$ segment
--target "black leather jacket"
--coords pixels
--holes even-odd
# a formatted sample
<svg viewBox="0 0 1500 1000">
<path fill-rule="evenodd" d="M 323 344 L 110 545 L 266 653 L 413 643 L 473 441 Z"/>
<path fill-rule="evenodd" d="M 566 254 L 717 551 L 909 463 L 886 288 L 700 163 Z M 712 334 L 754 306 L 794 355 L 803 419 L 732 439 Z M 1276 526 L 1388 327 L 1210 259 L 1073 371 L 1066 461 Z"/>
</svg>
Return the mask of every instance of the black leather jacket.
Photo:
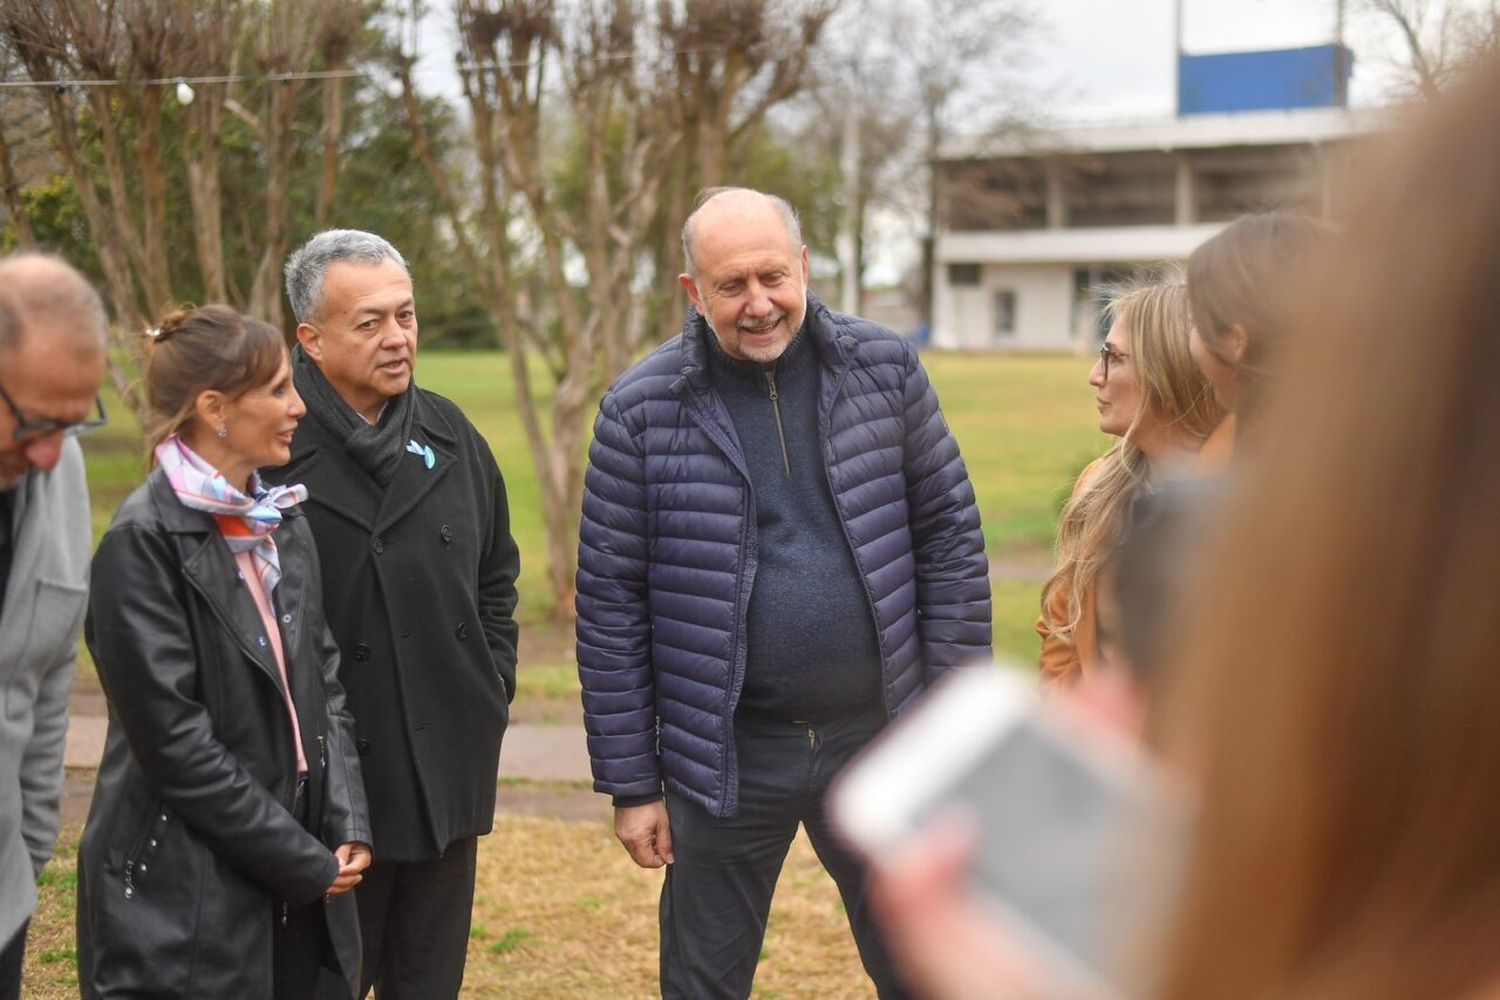
<svg viewBox="0 0 1500 1000">
<path fill-rule="evenodd" d="M 86 636 L 111 708 L 106 746 L 79 857 L 78 957 L 83 997 L 271 997 L 272 925 L 283 903 L 296 906 L 321 898 L 339 870 L 333 847 L 371 838 L 360 766 L 337 672 L 338 654 L 324 621 L 317 553 L 301 510 L 291 509 L 275 535 L 283 571 L 275 600 L 309 774 L 310 824 L 322 837 L 309 834 L 289 811 L 297 782 L 297 762 L 280 677 L 260 615 L 211 516 L 182 506 L 159 468 L 125 501 L 95 554 Z M 330 934 L 352 996 L 357 986 L 360 942 L 352 895 L 344 894 L 326 903 Z"/>
</svg>

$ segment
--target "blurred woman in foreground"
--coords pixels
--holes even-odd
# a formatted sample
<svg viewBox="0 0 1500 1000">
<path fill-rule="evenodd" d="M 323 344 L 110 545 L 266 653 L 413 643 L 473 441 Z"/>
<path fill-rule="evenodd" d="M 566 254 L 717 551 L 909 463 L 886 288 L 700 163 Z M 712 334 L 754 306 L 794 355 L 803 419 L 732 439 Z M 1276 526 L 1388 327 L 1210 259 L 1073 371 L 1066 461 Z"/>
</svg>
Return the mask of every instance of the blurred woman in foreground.
<svg viewBox="0 0 1500 1000">
<path fill-rule="evenodd" d="M 305 409 L 292 383 L 287 351 L 278 330 L 219 305 L 164 320 L 151 345 L 145 381 L 152 415 L 155 469 L 121 507 L 94 558 L 87 637 L 111 711 L 108 736 L 79 857 L 78 908 L 79 979 L 83 997 L 273 997 L 286 1000 L 353 994 L 360 968 L 357 917 L 349 894 L 370 861 L 370 834 L 359 763 L 337 671 L 338 654 L 322 617 L 320 579 L 311 533 L 295 504 L 307 495 L 301 486 L 262 488 L 257 468 L 287 462 L 292 433 Z"/>
<path fill-rule="evenodd" d="M 1084 469 L 1060 518 L 1056 569 L 1042 591 L 1042 612 L 1035 627 L 1042 640 L 1040 670 L 1043 681 L 1070 684 L 1098 666 L 1099 650 L 1095 616 L 1097 581 L 1121 534 L 1132 498 L 1142 489 L 1157 486 L 1188 465 L 1221 417 L 1209 386 L 1190 356 L 1186 291 L 1181 281 L 1161 281 L 1126 290 L 1112 301 L 1107 312 L 1113 321 L 1088 382 L 1096 391 L 1100 430 L 1119 439 L 1108 452 Z"/>
<path fill-rule="evenodd" d="M 1160 745 L 1168 760 L 1197 780 L 1202 798 L 1183 891 L 1151 995 L 1172 999 L 1500 997 L 1500 822 L 1499 644 L 1500 640 L 1500 397 L 1495 370 L 1497 290 L 1500 286 L 1500 64 L 1491 64 L 1438 106 L 1405 148 L 1368 174 L 1340 245 L 1320 270 L 1319 301 L 1303 314 L 1296 339 L 1257 432 L 1266 446 L 1249 456 L 1185 615 L 1162 712 Z M 934 996 L 1053 995 L 1032 956 L 985 917 L 960 886 L 962 844 L 948 834 L 878 873 L 875 894 L 907 971 Z"/>
</svg>

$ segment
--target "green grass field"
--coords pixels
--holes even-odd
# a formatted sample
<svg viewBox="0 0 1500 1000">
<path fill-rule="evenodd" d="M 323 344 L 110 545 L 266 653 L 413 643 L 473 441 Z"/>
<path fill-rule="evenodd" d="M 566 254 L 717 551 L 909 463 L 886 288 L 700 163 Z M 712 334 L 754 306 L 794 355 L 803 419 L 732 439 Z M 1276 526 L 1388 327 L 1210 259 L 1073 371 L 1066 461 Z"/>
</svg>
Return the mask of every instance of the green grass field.
<svg viewBox="0 0 1500 1000">
<path fill-rule="evenodd" d="M 995 565 L 996 651 L 1025 661 L 1035 657 L 1036 575 L 1045 571 L 1058 509 L 1079 470 L 1105 447 L 1105 439 L 1097 432 L 1087 379 L 1088 359 L 1068 357 L 1030 357 L 929 353 L 924 358 L 951 428 L 958 439 L 978 495 L 991 560 Z M 536 475 L 516 413 L 510 371 L 503 354 L 429 353 L 420 359 L 420 383 L 457 401 L 491 444 L 506 477 L 515 534 L 522 553 L 521 618 L 528 626 L 543 628 L 553 604 L 543 573 L 545 542 Z M 121 501 L 144 475 L 145 465 L 137 429 L 125 407 L 114 404 L 108 429 L 85 439 L 97 538 Z M 540 675 L 572 670 L 566 663 L 526 661 Z"/>
</svg>

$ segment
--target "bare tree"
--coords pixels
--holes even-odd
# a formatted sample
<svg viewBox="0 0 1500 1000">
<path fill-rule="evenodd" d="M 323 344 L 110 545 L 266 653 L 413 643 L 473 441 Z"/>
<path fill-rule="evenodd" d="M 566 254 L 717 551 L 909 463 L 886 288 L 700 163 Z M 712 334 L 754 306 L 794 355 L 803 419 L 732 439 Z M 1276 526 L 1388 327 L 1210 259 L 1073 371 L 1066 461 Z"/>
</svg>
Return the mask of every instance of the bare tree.
<svg viewBox="0 0 1500 1000">
<path fill-rule="evenodd" d="M 819 44 L 821 63 L 827 68 L 813 94 L 813 111 L 800 135 L 809 148 L 844 159 L 845 237 L 852 240 L 857 297 L 862 297 L 868 229 L 873 211 L 908 220 L 914 228 L 924 230 L 917 305 L 924 321 L 930 314 L 932 233 L 937 225 L 937 182 L 930 167 L 946 139 L 955 132 L 990 133 L 1006 129 L 1024 117 L 1028 99 L 1015 71 L 1032 37 L 1038 14 L 1029 0 L 929 0 L 918 5 L 897 0 L 851 0 L 834 16 Z"/>
<path fill-rule="evenodd" d="M 338 74 L 349 67 L 364 16 L 361 0 L 329 0 L 324 3 L 323 17 L 315 47 L 321 53 L 324 68 L 331 74 L 322 83 L 323 106 L 320 139 L 322 147 L 322 161 L 315 201 L 315 217 L 317 228 L 322 229 L 329 227 L 336 193 L 342 141 L 344 137 L 344 106 L 347 78 Z"/>
<path fill-rule="evenodd" d="M 258 22 L 254 64 L 267 81 L 258 115 L 240 112 L 254 126 L 264 145 L 267 176 L 265 228 L 260 258 L 248 298 L 248 311 L 279 327 L 282 323 L 281 267 L 288 249 L 292 167 L 298 146 L 292 133 L 299 101 L 309 82 L 299 74 L 325 62 L 328 55 L 343 62 L 359 25 L 359 18 L 351 15 L 349 2 L 305 3 L 300 0 L 270 0 Z M 325 178 L 330 204 L 335 176 Z M 337 97 L 333 101 L 336 113 L 341 106 Z M 325 131 L 325 151 L 329 141 Z"/>
<path fill-rule="evenodd" d="M 1402 78 L 1398 86 L 1400 91 L 1433 100 L 1470 66 L 1480 59 L 1500 51 L 1500 4 L 1493 0 L 1466 3 L 1461 0 L 1361 0 L 1364 11 L 1395 30 L 1399 36 L 1403 55 L 1399 62 Z"/>
<path fill-rule="evenodd" d="M 36 243 L 29 216 L 21 196 L 20 184 L 13 163 L 11 144 L 7 137 L 6 123 L 0 118 L 0 191 L 3 191 L 6 207 L 14 224 L 19 244 L 24 247 L 34 247 Z"/>
<path fill-rule="evenodd" d="M 682 146 L 674 168 L 679 174 L 664 203 L 655 263 L 662 297 L 669 302 L 677 300 L 678 235 L 698 192 L 727 183 L 733 158 L 773 108 L 806 90 L 814 79 L 812 60 L 825 27 L 839 6 L 840 0 L 657 0 L 662 45 L 671 53 L 671 72 L 678 85 L 669 93 L 683 126 Z M 664 318 L 664 331 L 669 333 L 677 321 Z M 663 309 L 664 317 L 676 316 L 673 310 Z"/>
<path fill-rule="evenodd" d="M 462 174 L 438 159 L 422 124 L 408 64 L 403 67 L 404 100 L 417 148 L 440 190 L 460 252 L 485 292 L 509 356 L 518 408 L 539 482 L 548 548 L 547 576 L 559 618 L 571 618 L 576 556 L 576 519 L 582 495 L 582 460 L 589 420 L 602 388 L 628 363 L 643 342 L 638 265 L 659 203 L 666 167 L 681 134 L 672 98 L 674 84 L 659 45 L 649 44 L 657 25 L 642 4 L 633 0 L 592 0 L 563 9 L 548 0 L 458 0 L 454 8 L 462 44 L 458 66 L 471 120 L 477 204 L 470 205 Z M 561 148 L 573 144 L 585 168 L 580 191 L 564 192 L 557 169 Z M 552 395 L 533 382 L 533 358 L 541 360 Z"/>
<path fill-rule="evenodd" d="M 897 51 L 902 53 L 914 80 L 922 145 L 919 175 L 926 179 L 926 232 L 922 247 L 919 313 L 924 322 L 931 322 L 933 242 L 940 195 L 930 169 L 961 114 L 973 116 L 969 124 L 973 131 L 993 131 L 1005 123 L 1004 116 L 1015 112 L 1015 96 L 999 93 L 1005 61 L 1016 58 L 1033 25 L 1035 14 L 1023 0 L 930 0 L 925 4 L 903 8 L 894 18 Z M 982 104 L 975 97 L 991 102 L 990 121 L 980 119 Z"/>
<path fill-rule="evenodd" d="M 299 145 L 292 132 L 307 72 L 330 58 L 345 59 L 359 24 L 357 0 L 312 4 L 283 0 L 8 0 L 0 10 L 0 35 L 34 81 L 82 81 L 39 88 L 49 115 L 52 141 L 81 203 L 123 339 L 131 343 L 146 317 L 160 315 L 174 305 L 168 225 L 172 199 L 167 138 L 175 134 L 186 174 L 196 261 L 205 295 L 233 302 L 276 324 L 282 319 L 279 268 L 286 251 L 291 207 L 290 173 Z M 222 134 L 226 110 L 246 120 L 261 145 L 267 178 L 257 266 L 249 296 L 239 297 L 226 281 L 221 163 Z M 184 89 L 172 84 L 181 78 L 235 78 L 244 52 L 266 83 L 221 79 Z M 186 100 L 182 124 L 172 122 L 177 102 Z M 122 386 L 130 379 L 127 371 L 115 369 L 115 379 Z"/>
<path fill-rule="evenodd" d="M 220 171 L 224 117 L 230 97 L 229 82 L 198 83 L 187 112 L 187 127 L 181 132 L 181 152 L 187 177 L 189 199 L 194 220 L 193 237 L 199 272 L 206 301 L 228 302 L 224 252 L 222 190 Z M 194 78 L 237 75 L 245 10 L 237 0 L 215 0 L 198 6 L 198 11 L 214 28 L 196 33 L 197 44 L 180 51 L 182 76 Z"/>
<path fill-rule="evenodd" d="M 36 239 L 22 194 L 22 180 L 18 166 L 18 135 L 22 121 L 45 113 L 35 96 L 22 89 L 0 90 L 0 193 L 15 230 L 17 242 L 23 247 L 35 247 Z M 0 78 L 11 79 L 18 68 L 18 62 L 8 43 L 0 35 Z"/>
<path fill-rule="evenodd" d="M 138 288 L 166 302 L 164 262 L 147 263 L 145 229 L 132 209 L 118 124 L 126 103 L 121 100 L 117 109 L 99 87 L 86 90 L 56 84 L 43 90 L 58 153 L 74 184 L 98 254 L 118 322 L 132 332 L 142 329 L 144 312 Z M 0 29 L 32 80 L 121 79 L 123 56 L 134 55 L 131 45 L 142 44 L 141 64 L 154 67 L 161 59 L 160 40 L 128 35 L 112 11 L 91 4 L 34 0 L 16 0 L 0 9 Z M 85 111 L 92 113 L 91 128 L 103 153 L 105 183 L 98 184 L 86 154 Z M 112 363 L 110 376 L 124 396 L 131 380 L 128 371 Z M 153 239 L 159 239 L 164 220 L 158 217 L 149 226 Z M 158 206 L 145 204 L 143 212 L 155 211 Z M 159 112 L 160 102 L 152 101 L 150 107 Z"/>
</svg>

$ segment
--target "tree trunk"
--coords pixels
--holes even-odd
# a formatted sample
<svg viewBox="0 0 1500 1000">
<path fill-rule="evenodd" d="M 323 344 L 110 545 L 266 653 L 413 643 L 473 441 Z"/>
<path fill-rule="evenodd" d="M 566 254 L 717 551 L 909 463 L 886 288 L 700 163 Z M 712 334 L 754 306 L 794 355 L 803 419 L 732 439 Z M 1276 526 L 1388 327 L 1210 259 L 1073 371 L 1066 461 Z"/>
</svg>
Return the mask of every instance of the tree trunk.
<svg viewBox="0 0 1500 1000">
<path fill-rule="evenodd" d="M 271 84 L 269 108 L 264 119 L 266 126 L 267 182 L 265 205 L 266 217 L 263 250 L 249 296 L 250 313 L 278 328 L 283 326 L 284 314 L 282 305 L 281 270 L 287 250 L 289 235 L 291 161 L 294 153 L 291 131 L 300 89 L 298 81 L 288 81 Z"/>
<path fill-rule="evenodd" d="M 138 103 L 140 136 L 135 149 L 135 162 L 141 193 L 141 244 L 144 256 L 143 278 L 149 310 L 158 318 L 176 304 L 171 288 L 168 270 L 169 257 L 165 244 L 166 216 L 166 179 L 161 147 L 162 121 L 162 107 L 166 89 L 161 87 L 147 87 L 142 89 Z M 122 190 L 116 195 L 123 200 L 128 194 Z"/>
<path fill-rule="evenodd" d="M 3 122 L 0 122 L 0 187 L 3 191 L 6 206 L 15 227 L 19 245 L 24 248 L 32 248 L 36 246 L 36 240 L 13 167 L 9 144 L 6 139 Z"/>
<path fill-rule="evenodd" d="M 222 202 L 220 172 L 222 140 L 223 102 L 227 95 L 226 84 L 208 84 L 201 88 L 190 118 L 193 126 L 183 132 L 183 153 L 188 179 L 188 193 L 194 221 L 193 234 L 201 284 L 206 301 L 220 303 L 228 302 L 223 246 Z"/>
<path fill-rule="evenodd" d="M 343 133 L 343 98 L 346 81 L 339 76 L 323 81 L 322 165 L 315 207 L 316 226 L 320 231 L 330 227 L 338 177 L 340 157 L 340 146 Z"/>
</svg>

